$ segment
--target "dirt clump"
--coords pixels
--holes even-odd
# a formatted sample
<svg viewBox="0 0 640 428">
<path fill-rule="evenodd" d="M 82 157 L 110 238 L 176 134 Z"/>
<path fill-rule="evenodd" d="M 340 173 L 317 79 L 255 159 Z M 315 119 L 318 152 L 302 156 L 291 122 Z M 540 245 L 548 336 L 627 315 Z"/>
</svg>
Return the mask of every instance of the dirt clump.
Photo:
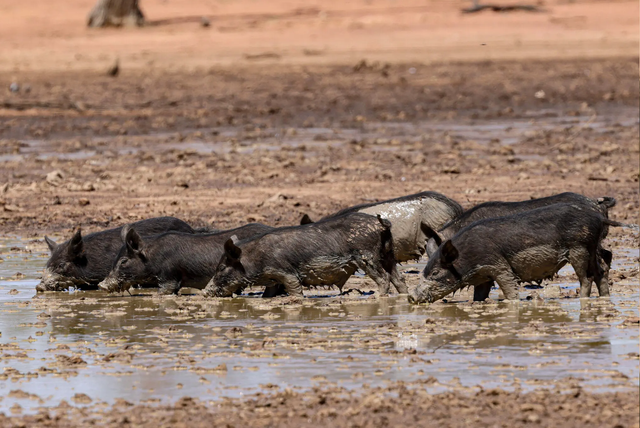
<svg viewBox="0 0 640 428">
<path fill-rule="evenodd" d="M 503 426 L 518 427 L 542 426 L 585 427 L 615 426 L 638 427 L 638 393 L 618 393 L 592 394 L 577 388 L 566 391 L 542 389 L 526 393 L 498 389 L 431 394 L 418 384 L 397 383 L 387 388 L 365 387 L 356 392 L 340 388 L 316 388 L 307 392 L 296 392 L 291 390 L 263 393 L 240 399 L 226 399 L 209 403 L 192 397 L 183 397 L 171 405 L 116 405 L 112 407 L 72 407 L 68 405 L 48 409 L 48 415 L 40 414 L 15 417 L 0 416 L 1 426 L 81 427 L 89 424 L 105 427 L 136 426 L 143 427 L 166 426 L 213 427 L 247 426 L 258 427 L 313 427 L 320 423 L 336 427 L 404 427 L 408 426 L 457 428 L 470 426 L 483 427 Z M 89 403 L 90 397 L 73 397 L 78 403 Z"/>
</svg>

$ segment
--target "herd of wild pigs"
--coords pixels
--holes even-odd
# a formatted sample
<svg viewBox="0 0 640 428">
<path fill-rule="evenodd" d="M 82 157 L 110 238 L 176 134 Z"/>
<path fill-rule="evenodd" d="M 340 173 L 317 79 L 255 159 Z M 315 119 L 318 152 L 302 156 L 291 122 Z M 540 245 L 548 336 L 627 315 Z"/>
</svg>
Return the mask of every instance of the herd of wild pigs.
<svg viewBox="0 0 640 428">
<path fill-rule="evenodd" d="M 610 226 L 630 226 L 608 219 L 608 210 L 617 204 L 611 196 L 592 199 L 574 192 L 518 202 L 487 202 L 465 210 L 455 201 L 437 192 L 427 191 L 394 199 L 350 207 L 314 222 L 305 214 L 299 225 L 277 228 L 255 223 L 224 231 L 196 230 L 182 220 L 171 217 L 154 218 L 83 236 L 79 228 L 70 240 L 59 244 L 45 236 L 51 254 L 37 291 L 61 291 L 72 287 L 80 289 L 101 289 L 111 292 L 124 292 L 133 287 L 157 287 L 162 294 L 175 294 L 183 287 L 202 289 L 205 296 L 226 297 L 241 293 L 246 287 L 264 287 L 263 298 L 285 294 L 302 297 L 304 287 L 335 286 L 341 291 L 348 279 L 359 269 L 377 284 L 380 295 L 387 295 L 392 287 L 414 303 L 434 302 L 463 287 L 474 286 L 474 301 L 486 300 L 495 281 L 507 300 L 518 300 L 518 284 L 525 282 L 538 282 L 552 277 L 567 263 L 571 264 L 579 280 L 581 297 L 590 297 L 593 281 L 600 296 L 609 296 L 608 276 L 613 254 L 601 246 Z M 425 255 L 429 257 L 418 287 L 409 291 L 397 267 L 398 263 L 419 259 Z"/>
</svg>

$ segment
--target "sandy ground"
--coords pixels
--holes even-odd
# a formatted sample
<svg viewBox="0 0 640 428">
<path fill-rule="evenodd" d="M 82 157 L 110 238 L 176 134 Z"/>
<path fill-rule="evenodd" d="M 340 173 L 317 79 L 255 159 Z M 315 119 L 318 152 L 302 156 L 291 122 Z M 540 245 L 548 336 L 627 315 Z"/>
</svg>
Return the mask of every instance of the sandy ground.
<svg viewBox="0 0 640 428">
<path fill-rule="evenodd" d="M 591 58 L 638 54 L 639 4 L 633 1 L 539 1 L 544 13 L 482 13 L 471 15 L 460 14 L 461 8 L 469 6 L 471 1 L 402 0 L 314 1 L 195 0 L 190 2 L 162 0 L 147 0 L 140 3 L 150 25 L 142 30 L 89 30 L 83 26 L 94 0 L 51 1 L 34 0 L 30 2 L 4 2 L 0 7 L 0 68 L 17 76 L 25 70 L 63 71 L 105 68 L 118 56 L 125 67 L 149 70 L 174 70 L 207 69 L 213 65 L 248 65 L 252 68 L 275 64 L 351 64 L 360 59 L 411 62 L 469 61 L 507 59 L 556 58 Z M 208 16 L 212 22 L 209 29 L 200 28 L 201 16 Z M 502 4 L 519 3 L 512 0 L 502 0 Z"/>
<path fill-rule="evenodd" d="M 348 205 L 426 190 L 437 190 L 468 206 L 491 199 L 517 200 L 567 191 L 618 198 L 612 218 L 638 223 L 638 2 L 543 2 L 544 13 L 483 13 L 470 16 L 458 11 L 469 2 L 366 1 L 362 2 L 142 1 L 150 26 L 140 29 L 87 30 L 84 26 L 92 1 L 31 1 L 0 4 L 0 223 L 3 232 L 41 238 L 43 233 L 68 234 L 77 224 L 90 231 L 156 215 L 175 215 L 197 224 L 225 228 L 255 220 L 273 225 L 295 224 L 304 212 L 316 218 Z M 575 419 L 579 426 L 637 426 L 638 394 L 577 395 L 482 393 L 468 399 L 458 395 L 426 396 L 400 388 L 387 407 L 374 391 L 363 390 L 359 397 L 329 391 L 253 398 L 292 405 L 257 406 L 254 401 L 226 402 L 209 405 L 183 401 L 174 408 L 150 409 L 133 405 L 114 410 L 112 425 L 197 425 L 238 426 L 254 420 L 258 426 L 303 426 L 334 418 L 335 426 L 437 425 L 463 426 L 468 423 L 449 417 L 459 408 L 477 426 L 541 423 L 549 427 Z M 10 426 L 81 426 L 98 409 L 64 411 L 59 418 L 17 417 L 1 423 Z M 119 58 L 120 76 L 108 77 L 104 71 Z M 199 25 L 202 16 L 209 16 L 212 25 L 207 30 Z M 328 397 L 324 403 L 308 403 L 309 397 Z M 611 233 L 629 247 L 622 230 Z M 20 85 L 18 93 L 7 90 L 13 81 Z M 495 421 L 494 405 L 502 418 Z"/>
</svg>

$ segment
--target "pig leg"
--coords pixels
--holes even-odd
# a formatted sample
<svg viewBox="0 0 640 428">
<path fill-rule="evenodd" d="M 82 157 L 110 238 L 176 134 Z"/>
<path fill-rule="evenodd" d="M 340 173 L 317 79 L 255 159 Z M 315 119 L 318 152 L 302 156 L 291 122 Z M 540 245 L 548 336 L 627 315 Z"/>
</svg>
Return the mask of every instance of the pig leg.
<svg viewBox="0 0 640 428">
<path fill-rule="evenodd" d="M 379 289 L 379 293 L 382 295 L 388 295 L 390 288 L 390 276 L 383 268 L 379 263 L 376 267 L 369 263 L 365 261 L 360 267 L 365 273 L 368 276 L 378 285 Z"/>
<path fill-rule="evenodd" d="M 407 287 L 403 276 L 399 272 L 395 264 L 394 265 L 390 274 L 390 279 L 391 283 L 395 288 L 399 294 L 408 294 L 408 287 Z"/>
<path fill-rule="evenodd" d="M 474 295 L 473 300 L 476 301 L 482 301 L 486 300 L 489 296 L 491 289 L 493 285 L 493 281 L 488 281 L 488 282 L 474 286 Z"/>
<path fill-rule="evenodd" d="M 345 275 L 344 278 L 340 278 L 335 281 L 333 285 L 339 289 L 341 295 L 348 293 L 351 290 L 348 290 L 343 293 L 342 291 L 344 286 L 350 277 L 350 275 Z"/>
<path fill-rule="evenodd" d="M 178 281 L 166 280 L 168 281 L 161 281 L 159 284 L 159 288 L 158 293 L 161 294 L 166 295 L 177 294 L 179 289 L 180 289 L 180 282 Z"/>
<path fill-rule="evenodd" d="M 601 266 L 603 272 L 599 275 L 596 276 L 596 285 L 598 289 L 599 296 L 610 296 L 609 285 L 609 273 L 612 261 L 612 252 L 606 249 L 600 248 L 599 251 L 600 266 Z"/>
<path fill-rule="evenodd" d="M 275 286 L 266 287 L 264 292 L 263 293 L 262 297 L 265 298 L 270 298 L 286 294 L 286 292 L 285 287 L 281 284 L 279 284 Z"/>
<path fill-rule="evenodd" d="M 505 300 L 518 300 L 518 280 L 510 269 L 501 272 L 495 279 L 503 293 L 505 297 Z"/>
<path fill-rule="evenodd" d="M 285 288 L 284 289 L 290 296 L 303 297 L 302 284 L 299 279 L 295 276 L 290 274 L 281 274 L 270 278 L 273 282 L 281 284 Z M 276 289 L 281 286 L 279 286 L 275 287 L 271 287 Z"/>
<path fill-rule="evenodd" d="M 589 273 L 591 273 L 590 265 L 597 270 L 597 261 L 594 259 L 595 263 L 590 263 L 590 259 L 588 251 L 583 248 L 575 248 L 570 250 L 569 255 L 569 260 L 577 276 L 580 283 L 580 298 L 586 298 L 590 297 L 593 277 L 589 277 Z"/>
</svg>

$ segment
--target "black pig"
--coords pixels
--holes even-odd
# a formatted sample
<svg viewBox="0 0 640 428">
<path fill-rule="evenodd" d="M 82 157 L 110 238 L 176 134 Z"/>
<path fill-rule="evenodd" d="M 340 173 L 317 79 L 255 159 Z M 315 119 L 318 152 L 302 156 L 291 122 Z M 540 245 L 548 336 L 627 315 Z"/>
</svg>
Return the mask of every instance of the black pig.
<svg viewBox="0 0 640 428">
<path fill-rule="evenodd" d="M 104 279 L 110 271 L 116 256 L 122 244 L 120 235 L 123 227 L 119 227 L 89 234 L 83 237 L 79 227 L 71 239 L 61 244 L 55 243 L 52 239 L 45 237 L 46 242 L 51 252 L 51 256 L 47 262 L 42 280 L 35 289 L 40 292 L 47 291 L 59 291 L 74 287 L 82 289 L 97 289 L 98 283 Z M 152 235 L 168 231 L 180 231 L 186 233 L 195 233 L 194 229 L 182 220 L 172 217 L 159 217 L 140 221 L 130 224 L 144 236 Z"/>
<path fill-rule="evenodd" d="M 302 296 L 303 286 L 334 285 L 341 290 L 348 279 L 357 269 L 361 269 L 378 284 L 380 294 L 388 294 L 391 282 L 400 294 L 408 291 L 396 268 L 390 222 L 382 218 L 360 213 L 349 213 L 342 216 L 304 225 L 283 228 L 242 241 L 228 240 L 225 244 L 225 253 L 219 261 L 215 274 L 205 289 L 205 294 L 211 296 L 226 297 L 240 292 L 247 286 L 263 286 L 272 287 L 281 283 L 289 295 Z"/>
<path fill-rule="evenodd" d="M 427 245 L 427 255 L 430 257 L 437 249 L 440 244 L 448 239 L 452 238 L 458 231 L 476 221 L 491 218 L 507 216 L 559 203 L 569 203 L 581 205 L 592 208 L 603 214 L 604 218 L 608 218 L 608 209 L 614 207 L 616 203 L 616 199 L 609 197 L 603 197 L 596 200 L 587 197 L 583 195 L 569 192 L 565 192 L 557 195 L 523 201 L 513 202 L 492 201 L 483 203 L 475 206 L 465 211 L 448 222 L 439 229 L 426 229 L 425 233 L 430 236 Z"/>
<path fill-rule="evenodd" d="M 246 238 L 275 229 L 257 222 L 233 229 L 209 234 L 187 234 L 176 232 L 169 232 L 143 239 L 133 227 L 122 229 L 121 247 L 110 273 L 99 285 L 101 289 L 111 292 L 122 292 L 135 285 L 141 285 L 147 287 L 159 287 L 160 294 L 173 294 L 183 287 L 203 289 L 212 277 L 218 262 L 224 251 L 224 243 L 233 235 Z"/>
<path fill-rule="evenodd" d="M 412 291 L 408 300 L 415 303 L 436 301 L 461 288 L 468 286 L 475 286 L 474 300 L 485 300 L 495 280 L 508 300 L 516 300 L 518 296 L 518 283 L 536 281 L 551 277 L 567 263 L 572 265 L 580 281 L 581 297 L 590 296 L 592 280 L 599 286 L 604 279 L 602 268 L 598 262 L 598 253 L 607 225 L 624 226 L 605 218 L 601 213 L 582 205 L 568 204 L 556 204 L 514 215 L 477 221 L 459 231 L 456 235 L 444 242 L 431 257 L 423 272 L 421 284 Z"/>
<path fill-rule="evenodd" d="M 616 205 L 616 200 L 611 197 L 602 197 L 595 200 L 580 194 L 566 192 L 548 197 L 516 202 L 491 201 L 474 206 L 449 222 L 437 231 L 425 227 L 424 233 L 430 237 L 427 243 L 427 254 L 430 258 L 441 243 L 451 238 L 460 230 L 478 220 L 505 216 L 525 212 L 532 209 L 540 208 L 558 203 L 569 203 L 583 206 L 601 213 L 604 217 L 608 219 L 608 210 Z M 599 248 L 599 260 L 604 270 L 604 278 L 599 287 L 599 295 L 609 295 L 608 286 L 608 274 L 613 254 L 607 249 Z M 608 231 L 606 225 L 604 239 Z"/>
</svg>

